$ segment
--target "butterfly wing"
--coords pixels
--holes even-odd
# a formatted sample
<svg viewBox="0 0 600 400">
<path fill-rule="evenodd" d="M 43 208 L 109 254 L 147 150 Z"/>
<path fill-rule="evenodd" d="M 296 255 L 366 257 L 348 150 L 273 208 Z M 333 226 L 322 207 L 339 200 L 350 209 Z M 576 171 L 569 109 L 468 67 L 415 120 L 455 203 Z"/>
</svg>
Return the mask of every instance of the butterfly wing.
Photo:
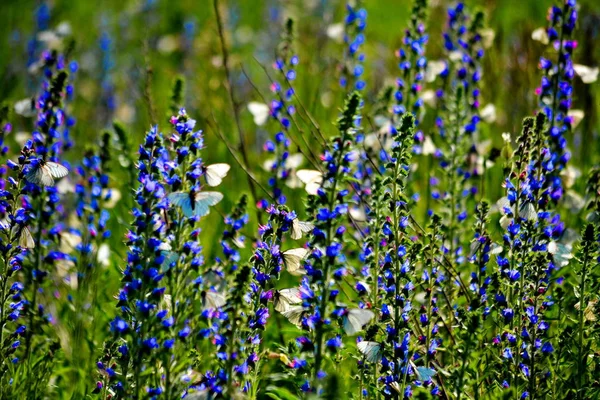
<svg viewBox="0 0 600 400">
<path fill-rule="evenodd" d="M 600 70 L 598 67 L 593 68 L 591 67 L 579 64 L 573 64 L 573 68 L 576 74 L 579 75 L 583 83 L 588 84 L 595 82 L 598 78 Z"/>
<path fill-rule="evenodd" d="M 425 367 L 416 367 L 416 372 L 418 376 L 419 379 L 423 381 L 431 381 L 434 376 L 436 375 L 436 371 L 434 369 Z"/>
<path fill-rule="evenodd" d="M 274 298 L 274 306 L 275 310 L 283 313 L 289 309 L 291 305 L 300 304 L 302 301 L 299 289 L 295 288 L 289 288 L 287 289 L 283 289 L 276 292 L 276 296 Z"/>
<path fill-rule="evenodd" d="M 305 189 L 307 193 L 312 195 L 316 195 L 319 188 L 320 188 L 323 178 L 323 176 L 321 172 L 314 170 L 301 169 L 296 172 L 296 175 L 299 180 L 305 184 Z"/>
<path fill-rule="evenodd" d="M 69 172 L 67 168 L 60 164 L 53 162 L 45 162 L 44 166 L 53 178 L 61 178 L 67 176 Z"/>
<path fill-rule="evenodd" d="M 161 265 L 162 269 L 165 270 L 169 269 L 172 265 L 176 264 L 179 259 L 179 255 L 177 252 L 165 250 L 166 251 L 162 251 L 162 255 L 164 255 L 164 259 L 162 264 Z"/>
<path fill-rule="evenodd" d="M 519 215 L 520 217 L 529 221 L 533 221 L 533 222 L 537 221 L 537 214 L 535 208 L 533 204 L 528 202 L 529 203 L 525 203 L 520 206 Z"/>
<path fill-rule="evenodd" d="M 168 195 L 169 201 L 174 205 L 182 209 L 183 214 L 187 217 L 191 217 L 194 212 L 189 194 L 185 192 L 173 192 Z"/>
<path fill-rule="evenodd" d="M 248 109 L 253 116 L 254 122 L 257 125 L 261 126 L 266 122 L 268 118 L 270 113 L 270 109 L 268 105 L 262 103 L 256 102 L 250 102 L 248 105 Z"/>
<path fill-rule="evenodd" d="M 365 356 L 366 360 L 373 363 L 378 362 L 381 358 L 381 346 L 378 342 L 368 341 L 361 341 L 357 343 L 358 350 Z"/>
<path fill-rule="evenodd" d="M 23 227 L 20 232 L 19 239 L 19 246 L 24 248 L 33 249 L 35 246 L 35 242 L 32 236 L 30 231 L 27 227 Z"/>
<path fill-rule="evenodd" d="M 205 291 L 203 297 L 203 305 L 205 309 L 217 309 L 222 307 L 226 304 L 226 300 L 225 296 L 221 293 L 210 291 Z"/>
<path fill-rule="evenodd" d="M 39 186 L 54 186 L 54 180 L 51 174 L 49 169 L 48 169 L 43 165 L 37 165 L 29 170 L 25 176 L 26 180 Z"/>
<path fill-rule="evenodd" d="M 302 238 L 303 234 L 310 233 L 314 228 L 314 224 L 309 222 L 301 221 L 297 218 L 292 221 L 291 239 L 297 240 Z"/>
<path fill-rule="evenodd" d="M 27 117 L 32 117 L 36 115 L 35 102 L 33 98 L 27 98 L 16 102 L 14 106 L 15 113 L 22 116 Z"/>
<path fill-rule="evenodd" d="M 282 253 L 284 265 L 289 273 L 296 276 L 304 275 L 306 272 L 303 267 L 301 262 L 308 255 L 310 251 L 304 248 L 296 248 L 287 250 Z"/>
<path fill-rule="evenodd" d="M 218 186 L 222 181 L 222 180 L 227 174 L 230 169 L 230 165 L 225 163 L 219 163 L 217 164 L 213 164 L 206 167 L 205 177 L 208 185 L 212 187 Z"/>
<path fill-rule="evenodd" d="M 288 319 L 290 323 L 294 324 L 298 327 L 302 327 L 302 318 L 304 314 L 304 307 L 302 306 L 294 306 L 290 307 L 286 310 L 282 312 L 282 315 Z"/>
<path fill-rule="evenodd" d="M 350 309 L 345 317 L 343 321 L 343 325 L 345 332 L 349 335 L 353 335 L 357 333 L 362 330 L 363 326 L 367 324 L 374 316 L 374 314 L 372 311 L 363 309 Z"/>
<path fill-rule="evenodd" d="M 210 210 L 209 207 L 215 205 L 220 202 L 223 198 L 222 193 L 218 192 L 198 192 L 195 197 L 195 207 L 193 211 L 195 216 L 202 217 L 209 214 Z"/>
</svg>

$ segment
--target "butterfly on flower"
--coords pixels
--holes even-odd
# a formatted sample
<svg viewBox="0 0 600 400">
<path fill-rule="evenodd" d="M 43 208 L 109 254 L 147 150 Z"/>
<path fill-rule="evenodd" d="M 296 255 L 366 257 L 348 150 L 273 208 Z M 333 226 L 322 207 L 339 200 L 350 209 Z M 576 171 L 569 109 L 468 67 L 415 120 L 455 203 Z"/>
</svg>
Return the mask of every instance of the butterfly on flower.
<svg viewBox="0 0 600 400">
<path fill-rule="evenodd" d="M 68 169 L 65 167 L 55 162 L 45 161 L 40 159 L 34 162 L 30 170 L 25 175 L 25 179 L 31 183 L 41 186 L 54 186 L 56 179 L 64 177 L 68 174 Z"/>
<path fill-rule="evenodd" d="M 282 313 L 289 310 L 293 306 L 291 305 L 296 305 L 302 302 L 301 294 L 299 289 L 295 288 L 289 288 L 287 289 L 275 290 L 273 300 L 275 310 Z"/>
<path fill-rule="evenodd" d="M 226 304 L 226 300 L 225 296 L 221 293 L 212 291 L 204 291 L 201 293 L 202 303 L 204 309 L 217 309 L 222 307 Z"/>
<path fill-rule="evenodd" d="M 169 201 L 175 206 L 180 207 L 186 217 L 193 217 L 191 216 L 202 217 L 208 215 L 210 211 L 209 207 L 217 204 L 223 199 L 223 195 L 218 192 L 204 192 L 193 190 L 189 192 L 175 192 L 168 195 Z"/>
<path fill-rule="evenodd" d="M 13 236 L 18 236 L 19 240 L 18 243 L 20 247 L 29 249 L 33 249 L 35 246 L 35 242 L 28 227 L 24 226 L 21 227 L 17 225 L 15 225 L 12 232 Z"/>
<path fill-rule="evenodd" d="M 287 250 L 282 253 L 283 261 L 285 267 L 289 273 L 295 276 L 300 276 L 305 274 L 306 272 L 301 262 L 307 257 L 310 252 L 310 250 L 303 248 L 295 248 Z"/>
<path fill-rule="evenodd" d="M 293 240 L 297 240 L 302 238 L 303 234 L 307 234 L 311 232 L 314 228 L 314 226 L 311 222 L 301 221 L 296 217 L 292 222 L 292 227 L 290 236 Z"/>
<path fill-rule="evenodd" d="M 302 320 L 305 315 L 307 311 L 305 309 L 301 304 L 296 306 L 291 306 L 286 310 L 282 312 L 283 316 L 288 319 L 289 322 L 298 327 L 302 327 Z"/>
<path fill-rule="evenodd" d="M 377 342 L 371 341 L 361 341 L 356 344 L 359 350 L 365 357 L 367 361 L 372 362 L 377 362 L 382 358 L 382 353 L 381 344 Z"/>
</svg>

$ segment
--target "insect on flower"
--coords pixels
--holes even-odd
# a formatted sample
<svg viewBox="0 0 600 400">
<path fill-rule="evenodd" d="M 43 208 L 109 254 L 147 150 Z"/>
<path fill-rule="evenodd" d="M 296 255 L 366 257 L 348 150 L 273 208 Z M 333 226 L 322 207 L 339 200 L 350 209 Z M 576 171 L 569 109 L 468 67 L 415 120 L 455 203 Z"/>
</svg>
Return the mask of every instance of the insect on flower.
<svg viewBox="0 0 600 400">
<path fill-rule="evenodd" d="M 371 341 L 361 341 L 356 344 L 359 350 L 365 357 L 367 361 L 375 363 L 379 361 L 382 357 L 382 353 L 381 344 L 377 342 Z"/>
<path fill-rule="evenodd" d="M 289 310 L 294 305 L 301 303 L 302 301 L 300 290 L 296 288 L 289 288 L 287 289 L 275 290 L 273 300 L 275 310 L 283 313 Z"/>
<path fill-rule="evenodd" d="M 304 275 L 306 272 L 301 264 L 302 260 L 307 257 L 310 251 L 304 248 L 296 248 L 287 250 L 282 253 L 284 265 L 289 273 L 296 276 Z"/>
<path fill-rule="evenodd" d="M 188 193 L 184 192 L 176 192 L 169 194 L 168 198 L 172 203 L 172 204 L 181 208 L 185 216 L 189 218 L 193 216 L 202 217 L 208 215 L 210 211 L 209 207 L 218 204 L 223 199 L 223 195 L 218 192 L 204 192 L 193 190 Z"/>
<path fill-rule="evenodd" d="M 64 178 L 68 173 L 68 169 L 58 163 L 49 161 L 37 160 L 37 161 L 24 177 L 30 182 L 38 185 L 49 186 L 54 186 L 55 182 L 54 178 Z"/>
</svg>

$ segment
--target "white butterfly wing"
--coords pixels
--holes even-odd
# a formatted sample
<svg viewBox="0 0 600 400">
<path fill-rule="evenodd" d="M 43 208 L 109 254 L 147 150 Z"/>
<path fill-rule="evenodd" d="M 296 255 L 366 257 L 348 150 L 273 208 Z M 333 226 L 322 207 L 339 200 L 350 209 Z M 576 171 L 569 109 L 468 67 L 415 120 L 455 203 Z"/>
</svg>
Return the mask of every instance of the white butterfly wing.
<svg viewBox="0 0 600 400">
<path fill-rule="evenodd" d="M 344 319 L 343 323 L 345 331 L 347 335 L 353 335 L 361 331 L 364 325 L 365 325 L 374 317 L 374 313 L 372 311 L 363 309 L 350 309 L 347 315 Z"/>
<path fill-rule="evenodd" d="M 367 361 L 375 363 L 379 361 L 381 357 L 381 346 L 378 342 L 368 341 L 361 341 L 356 344 L 359 350 L 365 357 Z"/>
<path fill-rule="evenodd" d="M 286 160 L 286 165 L 287 167 L 292 169 L 296 169 L 303 163 L 304 159 L 303 155 L 300 153 L 294 153 L 296 154 L 289 155 L 289 156 Z"/>
<path fill-rule="evenodd" d="M 195 197 L 195 208 L 193 211 L 194 215 L 201 217 L 209 214 L 209 207 L 218 204 L 223 198 L 222 193 L 218 192 L 198 192 Z"/>
<path fill-rule="evenodd" d="M 520 205 L 519 215 L 520 217 L 529 221 L 533 221 L 533 222 L 537 221 L 537 214 L 534 205 L 531 203 L 524 203 L 521 207 Z"/>
<path fill-rule="evenodd" d="M 15 113 L 22 116 L 27 117 L 32 117 L 36 115 L 36 111 L 34 102 L 31 98 L 27 98 L 16 102 L 14 106 Z"/>
<path fill-rule="evenodd" d="M 19 246 L 24 248 L 33 249 L 35 246 L 35 242 L 32 236 L 30 231 L 27 227 L 23 227 L 21 230 L 19 237 Z"/>
<path fill-rule="evenodd" d="M 270 109 L 268 105 L 262 103 L 256 102 L 250 102 L 248 105 L 248 109 L 253 116 L 254 122 L 257 125 L 261 126 L 266 122 L 268 118 L 270 113 Z"/>
<path fill-rule="evenodd" d="M 222 181 L 227 174 L 230 169 L 230 165 L 225 163 L 219 163 L 217 164 L 213 164 L 206 167 L 205 177 L 208 185 L 212 187 L 218 186 Z"/>
<path fill-rule="evenodd" d="M 67 168 L 57 163 L 53 162 L 45 162 L 44 166 L 54 178 L 61 178 L 67 176 L 69 172 Z"/>
<path fill-rule="evenodd" d="M 585 115 L 584 111 L 583 111 L 579 109 L 573 109 L 568 111 L 568 116 L 572 118 L 572 122 L 571 125 L 574 130 L 579 124 L 584 117 Z"/>
<path fill-rule="evenodd" d="M 314 228 L 314 224 L 309 222 L 301 221 L 297 218 L 292 221 L 291 238 L 295 240 L 301 239 L 304 234 L 312 232 Z"/>
<path fill-rule="evenodd" d="M 301 169 L 296 172 L 296 175 L 299 180 L 305 184 L 305 189 L 307 193 L 312 195 L 316 195 L 318 190 L 321 185 L 323 178 L 323 176 L 321 172 L 315 170 L 311 170 Z"/>
<path fill-rule="evenodd" d="M 302 260 L 307 257 L 310 251 L 304 248 L 296 248 L 287 250 L 282 253 L 284 265 L 289 273 L 296 276 L 303 275 L 306 273 L 302 265 Z"/>
<path fill-rule="evenodd" d="M 547 34 L 546 28 L 542 27 L 540 27 L 532 32 L 531 38 L 536 41 L 538 41 L 545 45 L 549 43 L 549 38 Z"/>
<path fill-rule="evenodd" d="M 434 369 L 425 367 L 416 367 L 415 370 L 419 379 L 423 381 L 431 381 L 434 376 L 436 375 L 436 371 Z"/>
<path fill-rule="evenodd" d="M 221 293 L 210 291 L 206 291 L 203 296 L 204 304 L 203 304 L 205 309 L 217 309 L 222 307 L 226 304 L 226 300 L 225 296 Z"/>
<path fill-rule="evenodd" d="M 301 327 L 302 325 L 302 318 L 304 314 L 304 307 L 302 306 L 293 306 L 282 312 L 282 315 L 287 318 L 289 322 L 297 326 L 297 327 Z"/>
<path fill-rule="evenodd" d="M 326 33 L 329 38 L 334 40 L 340 43 L 343 42 L 344 36 L 345 28 L 343 23 L 335 23 L 337 24 L 332 24 L 327 27 L 326 32 Z"/>
<path fill-rule="evenodd" d="M 275 310 L 283 313 L 289 309 L 291 305 L 298 304 L 302 302 L 302 300 L 299 289 L 295 288 L 290 288 L 286 289 L 278 290 L 274 301 L 274 306 Z"/>
<path fill-rule="evenodd" d="M 584 84 L 589 84 L 595 82 L 598 78 L 600 70 L 598 67 L 591 67 L 579 64 L 573 64 L 573 68 L 578 76 L 581 78 Z"/>
<path fill-rule="evenodd" d="M 37 167 L 31 168 L 25 176 L 26 180 L 39 186 L 54 186 L 54 180 L 51 174 L 49 169 L 42 165 L 38 165 Z"/>
</svg>

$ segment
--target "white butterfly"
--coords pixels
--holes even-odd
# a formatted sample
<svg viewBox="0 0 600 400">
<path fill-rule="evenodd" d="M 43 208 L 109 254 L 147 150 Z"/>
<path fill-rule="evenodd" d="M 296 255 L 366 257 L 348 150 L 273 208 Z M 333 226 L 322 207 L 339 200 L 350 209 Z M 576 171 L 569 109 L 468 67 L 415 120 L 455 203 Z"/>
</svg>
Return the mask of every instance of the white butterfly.
<svg viewBox="0 0 600 400">
<path fill-rule="evenodd" d="M 436 371 L 434 369 L 426 367 L 417 367 L 412 360 L 411 362 L 410 360 L 410 364 L 417 376 L 419 380 L 426 381 L 430 381 L 436 375 Z"/>
<path fill-rule="evenodd" d="M 12 229 L 12 235 L 14 236 L 18 235 L 19 239 L 18 243 L 20 247 L 29 249 L 33 249 L 35 246 L 35 242 L 28 227 L 16 225 Z"/>
<path fill-rule="evenodd" d="M 435 154 L 436 150 L 435 144 L 434 143 L 430 136 L 425 136 L 422 147 L 422 154 L 425 155 L 431 155 Z"/>
<path fill-rule="evenodd" d="M 248 109 L 254 118 L 254 123 L 259 126 L 263 125 L 267 120 L 270 114 L 270 109 L 268 105 L 262 103 L 256 102 L 250 102 L 248 105 Z"/>
<path fill-rule="evenodd" d="M 288 288 L 274 291 L 274 296 L 273 301 L 275 310 L 283 313 L 289 309 L 293 305 L 301 303 L 302 301 L 300 290 L 296 288 Z"/>
<path fill-rule="evenodd" d="M 382 355 L 381 344 L 377 342 L 371 341 L 361 341 L 357 343 L 358 350 L 365 356 L 366 360 L 373 363 L 377 362 L 381 359 Z"/>
<path fill-rule="evenodd" d="M 596 321 L 597 319 L 595 311 L 595 307 L 598 301 L 599 300 L 590 300 L 587 305 L 584 311 L 584 315 L 586 320 L 591 321 Z M 577 302 L 574 306 L 576 310 L 578 310 L 579 311 L 581 307 L 581 303 Z"/>
<path fill-rule="evenodd" d="M 181 208 L 185 217 L 190 217 L 194 216 L 201 217 L 208 215 L 210 211 L 209 206 L 213 206 L 220 202 L 223 198 L 223 195 L 219 192 L 193 192 L 189 193 L 185 192 L 175 192 L 168 195 L 168 198 L 172 204 Z M 194 201 L 192 203 L 192 197 Z"/>
<path fill-rule="evenodd" d="M 546 28 L 542 27 L 540 27 L 532 32 L 531 38 L 536 41 L 538 41 L 545 45 L 549 43 L 549 38 L 547 34 Z"/>
<path fill-rule="evenodd" d="M 442 60 L 432 60 L 427 63 L 425 78 L 426 82 L 430 83 L 434 81 L 446 68 L 446 62 Z"/>
<path fill-rule="evenodd" d="M 301 306 L 292 306 L 290 307 L 286 310 L 282 312 L 282 315 L 287 318 L 289 322 L 297 326 L 297 327 L 301 327 L 302 325 L 302 318 L 305 312 L 305 311 L 304 307 L 300 305 Z"/>
<path fill-rule="evenodd" d="M 463 54 L 461 51 L 457 50 L 455 51 L 451 51 L 448 55 L 448 57 L 451 61 L 456 62 L 461 61 L 463 58 Z"/>
<path fill-rule="evenodd" d="M 212 291 L 205 291 L 201 293 L 202 301 L 204 309 L 217 309 L 222 307 L 226 304 L 226 300 L 225 296 L 221 293 L 216 292 Z"/>
<path fill-rule="evenodd" d="M 572 118 L 572 121 L 571 125 L 574 130 L 579 124 L 584 117 L 585 115 L 584 111 L 577 109 L 573 109 L 568 111 L 567 115 Z"/>
<path fill-rule="evenodd" d="M 209 186 L 213 187 L 217 186 L 221 184 L 222 180 L 227 174 L 230 169 L 230 165 L 225 163 L 216 163 L 218 164 L 213 164 L 206 167 L 205 172 L 205 178 Z"/>
<path fill-rule="evenodd" d="M 490 48 L 493 44 L 493 42 L 495 38 L 495 34 L 494 30 L 487 28 L 489 29 L 482 29 L 480 32 L 482 39 L 482 43 L 484 48 Z"/>
<path fill-rule="evenodd" d="M 304 156 L 300 153 L 297 153 L 289 155 L 285 162 L 287 168 L 295 169 L 297 168 L 302 164 L 304 160 Z"/>
<path fill-rule="evenodd" d="M 303 234 L 307 234 L 311 232 L 314 228 L 314 224 L 305 221 L 301 221 L 296 217 L 292 222 L 292 227 L 290 235 L 293 240 L 297 240 L 302 238 Z"/>
<path fill-rule="evenodd" d="M 310 250 L 303 248 L 295 248 L 287 250 L 282 253 L 283 261 L 285 267 L 289 273 L 295 276 L 300 276 L 306 274 L 305 270 L 301 263 L 303 259 L 307 257 L 310 252 Z"/>
<path fill-rule="evenodd" d="M 300 181 L 304 183 L 306 192 L 311 195 L 316 195 L 318 190 L 320 187 L 323 180 L 323 175 L 321 172 L 314 170 L 301 169 L 296 172 L 296 175 Z"/>
<path fill-rule="evenodd" d="M 356 222 L 363 222 L 367 221 L 367 216 L 364 207 L 360 206 L 351 206 L 349 209 L 349 214 L 352 219 Z"/>
<path fill-rule="evenodd" d="M 584 84 L 589 84 L 595 82 L 598 78 L 600 70 L 598 67 L 591 67 L 579 64 L 573 64 L 573 67 L 577 75 L 579 75 L 581 79 Z"/>
<path fill-rule="evenodd" d="M 520 208 L 519 213 L 520 218 L 526 219 L 526 220 L 535 222 L 538 218 L 537 213 L 533 204 L 529 202 L 523 204 L 518 208 Z"/>
<path fill-rule="evenodd" d="M 97 261 L 101 266 L 106 267 L 110 265 L 110 248 L 106 243 L 102 243 L 99 247 L 96 255 Z"/>
<path fill-rule="evenodd" d="M 26 117 L 31 117 L 35 116 L 37 112 L 35 106 L 35 101 L 31 98 L 25 98 L 27 99 L 20 100 L 15 103 L 14 108 L 15 112 L 19 115 Z"/>
<path fill-rule="evenodd" d="M 219 292 L 222 292 L 225 288 L 226 282 L 224 278 L 223 272 L 217 269 L 211 268 L 203 274 L 203 278 L 205 285 L 210 287 Z"/>
<path fill-rule="evenodd" d="M 421 98 L 425 104 L 426 104 L 434 108 L 437 102 L 437 96 L 434 90 L 426 90 L 421 93 Z"/>
<path fill-rule="evenodd" d="M 341 43 L 342 41 L 343 43 L 345 28 L 343 23 L 335 23 L 337 24 L 332 24 L 327 27 L 326 33 L 329 38 Z"/>
<path fill-rule="evenodd" d="M 48 161 L 40 161 L 38 165 L 30 169 L 28 173 L 24 177 L 30 182 L 38 185 L 49 186 L 53 186 L 55 182 L 53 178 L 62 178 L 68 174 L 68 169 L 65 167 L 57 163 Z"/>
<path fill-rule="evenodd" d="M 564 244 L 553 241 L 548 244 L 548 252 L 553 255 L 554 262 L 557 266 L 562 267 L 566 266 L 573 257 L 573 255 L 571 252 L 570 246 L 567 246 Z"/>
<path fill-rule="evenodd" d="M 359 332 L 363 329 L 363 326 L 367 324 L 370 320 L 374 318 L 374 314 L 372 311 L 364 309 L 360 309 L 350 309 L 347 314 L 343 318 L 343 326 L 345 331 L 347 335 L 353 335 Z"/>
<path fill-rule="evenodd" d="M 497 116 L 495 104 L 490 103 L 483 107 L 480 112 L 480 115 L 483 120 L 488 123 L 492 123 L 496 121 Z"/>
</svg>

